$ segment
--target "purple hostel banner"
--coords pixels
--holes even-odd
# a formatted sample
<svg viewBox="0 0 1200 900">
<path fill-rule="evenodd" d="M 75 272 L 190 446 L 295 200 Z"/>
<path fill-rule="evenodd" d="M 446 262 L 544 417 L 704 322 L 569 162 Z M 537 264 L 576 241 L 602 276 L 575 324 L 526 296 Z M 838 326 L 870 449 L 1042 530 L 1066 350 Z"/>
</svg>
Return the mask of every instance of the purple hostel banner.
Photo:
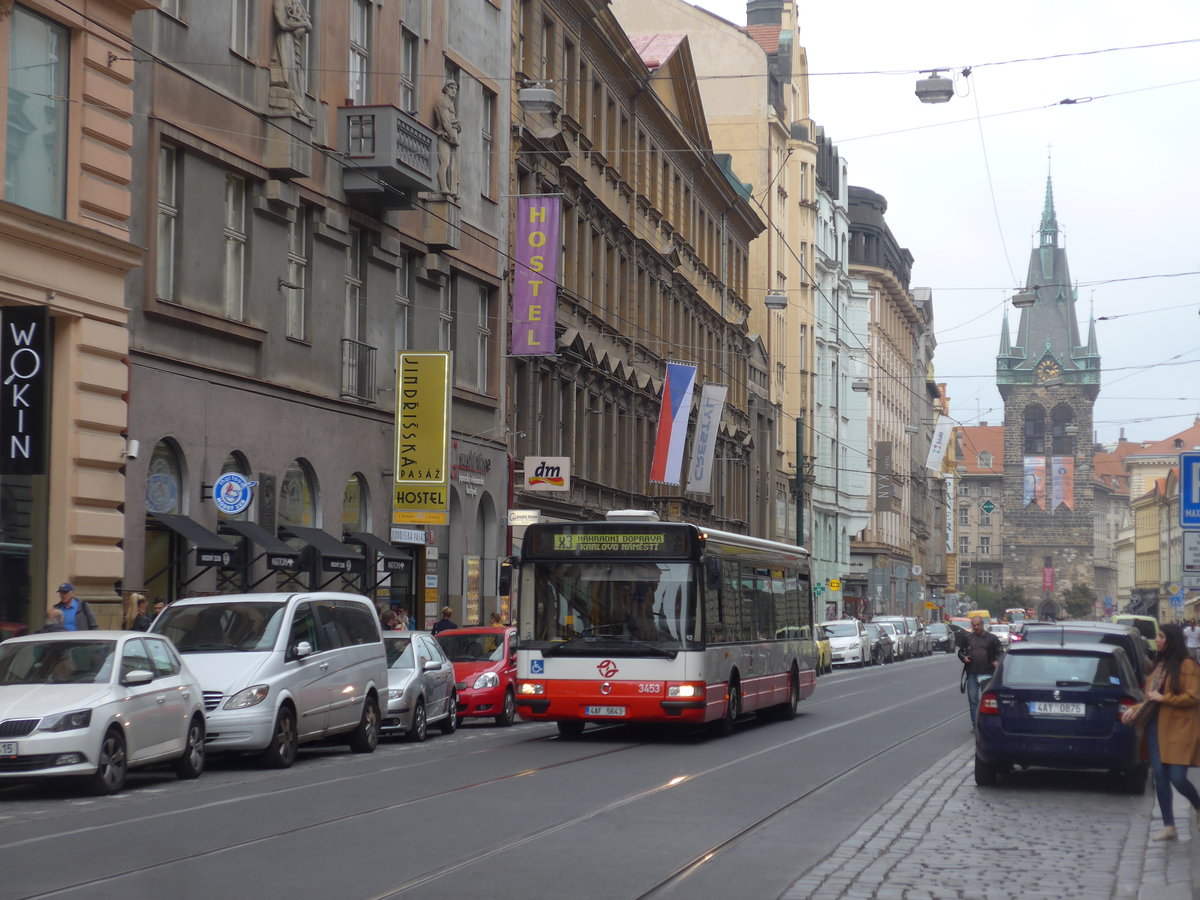
<svg viewBox="0 0 1200 900">
<path fill-rule="evenodd" d="M 519 197 L 516 228 L 511 355 L 555 355 L 556 286 L 559 275 L 560 229 L 560 197 Z"/>
</svg>

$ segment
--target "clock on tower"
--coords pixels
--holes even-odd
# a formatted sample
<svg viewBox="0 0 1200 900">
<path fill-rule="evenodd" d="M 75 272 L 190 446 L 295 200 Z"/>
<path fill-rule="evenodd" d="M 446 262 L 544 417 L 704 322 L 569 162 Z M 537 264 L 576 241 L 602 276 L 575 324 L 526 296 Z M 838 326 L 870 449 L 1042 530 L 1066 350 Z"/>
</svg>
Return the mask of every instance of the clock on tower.
<svg viewBox="0 0 1200 900">
<path fill-rule="evenodd" d="M 1057 362 L 1051 359 L 1046 359 L 1037 364 L 1035 371 L 1039 380 L 1044 381 L 1057 377 L 1061 374 L 1061 368 Z"/>
</svg>

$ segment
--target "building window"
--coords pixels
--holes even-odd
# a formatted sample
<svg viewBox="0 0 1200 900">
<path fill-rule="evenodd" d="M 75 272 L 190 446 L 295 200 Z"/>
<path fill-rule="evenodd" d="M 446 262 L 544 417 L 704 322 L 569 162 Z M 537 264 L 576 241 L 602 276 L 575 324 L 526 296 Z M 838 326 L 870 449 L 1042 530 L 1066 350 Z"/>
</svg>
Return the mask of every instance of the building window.
<svg viewBox="0 0 1200 900">
<path fill-rule="evenodd" d="M 495 180 L 494 139 L 496 100 L 496 94 L 484 87 L 482 94 L 482 113 L 481 130 L 483 173 L 483 195 L 489 197 L 495 197 Z"/>
<path fill-rule="evenodd" d="M 553 20 L 546 17 L 543 21 L 541 33 L 540 62 L 540 77 L 544 82 L 553 79 L 554 69 L 555 30 Z"/>
<path fill-rule="evenodd" d="M 350 242 L 346 250 L 345 265 L 344 337 L 351 340 L 360 341 L 366 330 L 366 299 L 363 287 L 365 279 L 363 269 L 365 236 L 363 230 L 352 226 L 350 232 Z"/>
<path fill-rule="evenodd" d="M 992 468 L 993 458 L 991 453 L 987 451 L 983 451 L 978 454 L 978 464 L 980 468 Z"/>
<path fill-rule="evenodd" d="M 958 512 L 958 523 L 961 528 L 969 525 L 969 506 L 960 506 Z"/>
<path fill-rule="evenodd" d="M 491 287 L 479 284 L 479 294 L 476 330 L 476 370 L 475 389 L 481 393 L 487 393 L 490 387 L 490 354 L 492 339 Z"/>
<path fill-rule="evenodd" d="M 182 9 L 183 0 L 160 0 L 159 6 L 162 11 L 177 19 L 183 20 L 183 7 Z"/>
<path fill-rule="evenodd" d="M 178 216 L 178 153 L 175 147 L 162 144 L 159 155 L 156 263 L 156 297 L 163 299 L 174 299 L 175 293 L 174 274 L 176 251 L 176 232 Z"/>
<path fill-rule="evenodd" d="M 970 485 L 964 481 L 960 482 L 959 495 L 965 497 L 971 495 Z"/>
<path fill-rule="evenodd" d="M 406 28 L 401 27 L 401 41 L 400 104 L 402 109 L 414 114 L 418 113 L 417 77 L 419 61 L 419 40 L 417 35 Z"/>
<path fill-rule="evenodd" d="M 985 497 L 991 495 L 992 491 L 992 484 L 985 482 L 980 485 L 980 495 Z"/>
<path fill-rule="evenodd" d="M 453 351 L 453 326 L 454 322 L 452 292 L 444 284 L 437 287 L 439 316 L 438 329 L 438 349 L 442 351 Z"/>
<path fill-rule="evenodd" d="M 4 199 L 23 207 L 55 217 L 65 217 L 68 89 L 69 31 L 61 25 L 28 11 L 18 4 L 12 9 L 7 71 L 8 80 L 6 130 L 0 138 L 5 147 L 5 182 Z"/>
<path fill-rule="evenodd" d="M 983 585 L 992 585 L 994 581 L 994 570 L 986 568 L 980 570 L 978 574 L 978 582 Z"/>
<path fill-rule="evenodd" d="M 396 314 L 395 349 L 398 351 L 411 349 L 412 331 L 412 299 L 413 293 L 411 256 L 407 253 L 400 253 L 396 273 L 395 301 L 397 305 Z"/>
<path fill-rule="evenodd" d="M 959 554 L 963 556 L 969 555 L 970 549 L 970 540 L 969 536 L 959 536 Z"/>
<path fill-rule="evenodd" d="M 231 174 L 226 176 L 225 194 L 224 257 L 224 313 L 229 319 L 242 320 L 244 313 L 244 289 L 246 236 L 245 211 L 245 179 Z"/>
<path fill-rule="evenodd" d="M 981 535 L 979 538 L 979 553 L 981 557 L 990 557 L 991 553 L 991 537 L 986 535 Z"/>
<path fill-rule="evenodd" d="M 981 508 L 979 518 L 979 525 L 984 526 L 991 526 L 991 515 Z"/>
<path fill-rule="evenodd" d="M 351 0 L 350 16 L 349 75 L 349 97 L 354 105 L 364 105 L 368 102 L 370 5 L 370 0 Z"/>
<path fill-rule="evenodd" d="M 231 32 L 230 45 L 232 50 L 239 55 L 248 59 L 251 55 L 251 36 L 254 0 L 231 0 Z"/>
<path fill-rule="evenodd" d="M 294 220 L 288 223 L 288 274 L 286 287 L 287 295 L 287 337 L 299 339 L 306 339 L 308 297 L 307 292 L 307 277 L 309 222 L 309 208 L 301 206 L 296 212 Z"/>
</svg>

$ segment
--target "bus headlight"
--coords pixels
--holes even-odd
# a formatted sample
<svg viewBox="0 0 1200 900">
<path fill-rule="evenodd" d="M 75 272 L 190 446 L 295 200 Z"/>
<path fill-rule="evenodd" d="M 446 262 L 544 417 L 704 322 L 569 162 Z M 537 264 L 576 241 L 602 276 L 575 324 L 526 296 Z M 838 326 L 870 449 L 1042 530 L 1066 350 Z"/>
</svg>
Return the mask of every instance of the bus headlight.
<svg viewBox="0 0 1200 900">
<path fill-rule="evenodd" d="M 702 683 L 668 684 L 667 691 L 667 696 L 675 698 L 693 698 L 705 696 L 705 685 Z"/>
<path fill-rule="evenodd" d="M 526 682 L 521 682 L 519 692 L 522 696 L 539 696 L 544 694 L 544 685 L 540 683 Z"/>
</svg>

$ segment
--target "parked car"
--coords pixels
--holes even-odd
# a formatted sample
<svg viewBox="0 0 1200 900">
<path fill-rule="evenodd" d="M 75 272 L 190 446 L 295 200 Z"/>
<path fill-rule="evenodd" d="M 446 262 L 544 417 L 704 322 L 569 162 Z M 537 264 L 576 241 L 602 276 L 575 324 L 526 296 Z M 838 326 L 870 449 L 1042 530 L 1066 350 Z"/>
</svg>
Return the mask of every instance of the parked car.
<svg viewBox="0 0 1200 900">
<path fill-rule="evenodd" d="M 516 670 L 516 628 L 481 626 L 449 629 L 438 634 L 435 639 L 453 664 L 459 724 L 466 717 L 494 717 L 496 724 L 504 727 L 511 726 L 516 718 L 515 692 Z"/>
<path fill-rule="evenodd" d="M 1143 700 L 1142 690 L 1122 648 L 1103 644 L 1050 644 L 1022 642 L 1010 647 L 981 696 L 976 729 L 975 781 L 980 786 L 991 786 L 1015 765 L 1073 769 L 1106 769 L 1118 775 L 1131 793 L 1143 793 L 1148 767 L 1139 759 L 1139 741 L 1136 731 L 1120 722 L 1121 712 Z"/>
<path fill-rule="evenodd" d="M 454 666 L 436 639 L 424 632 L 392 631 L 384 634 L 388 668 L 387 704 L 382 723 L 382 731 L 385 735 L 400 734 L 415 742 L 425 741 L 429 724 L 439 724 L 443 734 L 454 733 L 458 722 Z"/>
<path fill-rule="evenodd" d="M 986 630 L 996 635 L 1003 649 L 1007 650 L 1010 644 L 1011 630 L 1011 626 L 1007 623 L 993 623 L 987 626 Z"/>
<path fill-rule="evenodd" d="M 892 642 L 892 656 L 891 661 L 894 662 L 900 658 L 899 651 L 901 643 L 901 637 L 896 625 L 891 622 L 874 622 L 871 624 L 877 624 L 890 638 Z"/>
<path fill-rule="evenodd" d="M 893 640 L 890 632 L 881 624 L 868 622 L 865 626 L 870 642 L 870 661 L 872 665 L 878 664 L 891 663 L 895 661 Z"/>
<path fill-rule="evenodd" d="M 354 752 L 372 753 L 378 743 L 381 697 L 387 686 L 387 667 L 376 610 L 364 596 L 331 592 L 298 592 L 227 595 L 176 600 L 153 621 L 151 631 L 168 637 L 181 652 L 203 688 L 210 751 L 256 752 L 264 765 L 285 768 L 294 764 L 300 743 L 344 734 Z"/>
<path fill-rule="evenodd" d="M 160 637 L 132 632 L 94 630 L 49 633 L 10 638 L 0 645 L 0 781 L 81 776 L 92 793 L 111 794 L 123 789 L 128 768 L 170 762 L 179 778 L 197 778 L 205 764 L 205 719 L 200 685 L 168 641 Z"/>
<path fill-rule="evenodd" d="M 932 642 L 926 630 L 923 622 L 913 617 L 905 617 L 905 621 L 909 628 L 911 634 L 915 635 L 914 647 L 916 647 L 914 655 L 923 657 L 931 655 L 932 651 Z"/>
<path fill-rule="evenodd" d="M 1023 639 L 1020 643 L 1102 643 L 1122 647 L 1140 686 L 1144 687 L 1152 662 L 1145 650 L 1144 642 L 1136 629 L 1131 626 L 1089 621 L 1065 621 L 1053 623 L 1026 623 L 1022 629 Z"/>
<path fill-rule="evenodd" d="M 816 628 L 816 640 L 818 652 L 818 674 L 829 674 L 833 672 L 832 651 L 832 645 L 829 636 L 819 624 Z"/>
<path fill-rule="evenodd" d="M 950 625 L 944 622 L 935 622 L 925 626 L 930 639 L 931 651 L 939 651 L 951 654 L 955 649 L 955 641 L 954 632 Z"/>
<path fill-rule="evenodd" d="M 914 621 L 901 616 L 876 616 L 872 618 L 872 623 L 889 623 L 893 625 L 899 639 L 896 649 L 896 655 L 898 659 L 910 659 L 920 654 L 920 645 L 914 630 L 910 629 L 909 621 Z"/>
<path fill-rule="evenodd" d="M 822 627 L 830 638 L 833 665 L 850 665 L 865 666 L 870 658 L 870 641 L 863 623 L 856 619 L 846 619 L 822 623 Z"/>
<path fill-rule="evenodd" d="M 1151 616 L 1127 614 L 1117 614 L 1110 617 L 1113 624 L 1132 625 L 1141 633 L 1146 643 L 1148 652 L 1151 658 L 1155 658 L 1157 651 L 1157 638 L 1160 630 L 1158 620 Z"/>
</svg>

